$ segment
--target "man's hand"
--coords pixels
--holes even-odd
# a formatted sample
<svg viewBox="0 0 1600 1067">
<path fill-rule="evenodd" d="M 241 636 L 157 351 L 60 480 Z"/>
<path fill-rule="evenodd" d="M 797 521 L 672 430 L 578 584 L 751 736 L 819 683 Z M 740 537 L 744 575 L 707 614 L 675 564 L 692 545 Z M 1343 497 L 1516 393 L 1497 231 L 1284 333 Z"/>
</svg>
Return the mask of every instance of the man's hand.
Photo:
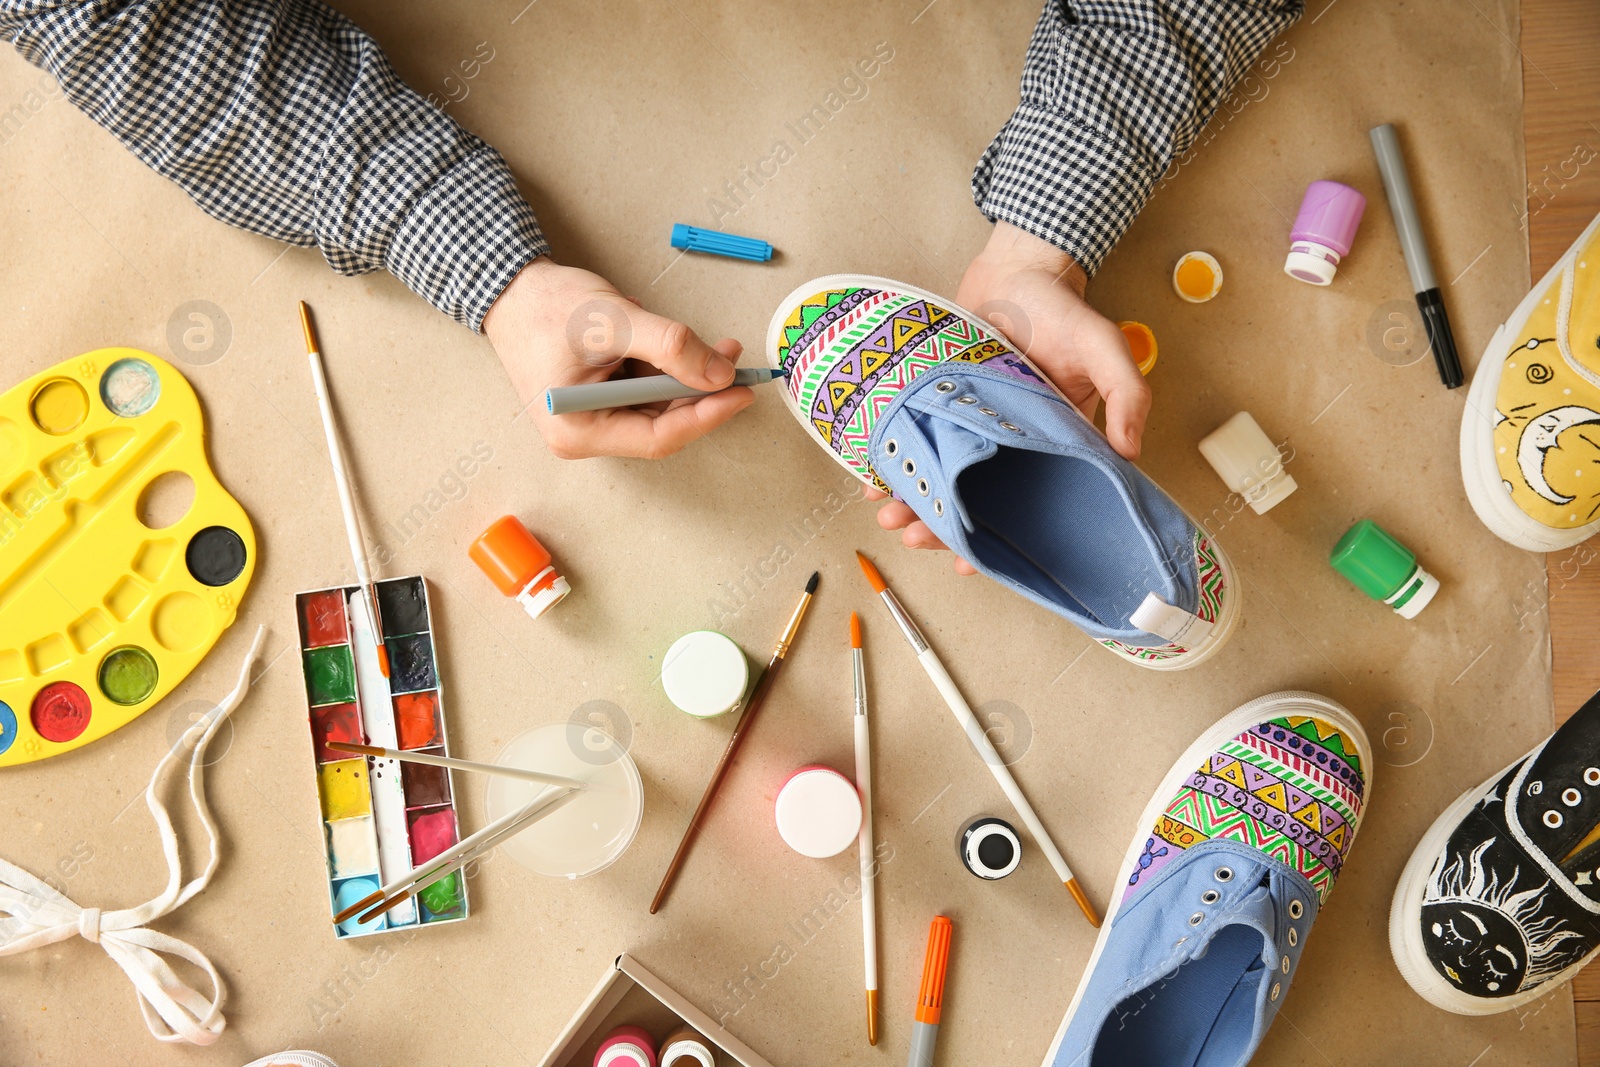
<svg viewBox="0 0 1600 1067">
<path fill-rule="evenodd" d="M 983 251 L 969 265 L 957 294 L 957 302 L 998 329 L 1045 374 L 1091 420 L 1102 397 L 1106 401 L 1107 438 L 1117 452 L 1129 460 L 1137 459 L 1152 394 L 1132 359 L 1125 339 L 1116 325 L 1089 306 L 1083 297 L 1088 276 L 1070 255 L 1015 227 L 1000 221 Z M 893 500 L 879 509 L 878 523 L 887 530 L 901 529 L 903 543 L 909 548 L 946 548 L 907 505 Z M 956 559 L 954 568 L 961 574 L 976 573 L 967 561 Z"/>
<path fill-rule="evenodd" d="M 598 275 L 541 257 L 525 266 L 499 296 L 483 320 L 484 331 L 499 356 L 521 400 L 555 456 L 570 459 L 608 455 L 647 458 L 664 458 L 722 425 L 755 400 L 749 387 L 727 388 L 743 346 L 730 338 L 708 345 L 684 324 L 645 311 Z M 625 408 L 551 416 L 543 398 L 546 388 L 600 381 L 622 375 L 666 373 L 695 388 L 724 391 L 707 396 L 643 408 Z"/>
</svg>

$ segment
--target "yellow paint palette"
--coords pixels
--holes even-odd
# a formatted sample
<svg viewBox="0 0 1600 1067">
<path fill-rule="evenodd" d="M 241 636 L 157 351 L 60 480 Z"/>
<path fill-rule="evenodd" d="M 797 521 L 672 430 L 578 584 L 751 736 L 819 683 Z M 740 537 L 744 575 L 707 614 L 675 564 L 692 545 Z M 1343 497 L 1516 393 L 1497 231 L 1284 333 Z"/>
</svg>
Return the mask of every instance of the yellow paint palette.
<svg viewBox="0 0 1600 1067">
<path fill-rule="evenodd" d="M 253 530 L 240 504 L 222 487 L 206 461 L 201 407 L 190 385 L 176 369 L 154 356 L 133 349 L 107 348 L 67 360 L 24 381 L 0 397 L 0 767 L 56 756 L 102 737 L 149 709 L 185 678 L 231 623 L 253 572 L 256 550 Z M 176 522 L 150 508 L 153 484 L 174 471 L 193 482 L 193 500 Z"/>
</svg>

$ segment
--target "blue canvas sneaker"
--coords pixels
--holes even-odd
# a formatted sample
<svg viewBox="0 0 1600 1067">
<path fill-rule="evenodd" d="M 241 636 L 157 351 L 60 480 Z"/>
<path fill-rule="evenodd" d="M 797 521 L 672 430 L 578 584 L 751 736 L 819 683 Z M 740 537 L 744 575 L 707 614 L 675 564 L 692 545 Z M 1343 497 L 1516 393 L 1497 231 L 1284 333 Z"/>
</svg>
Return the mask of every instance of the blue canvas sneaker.
<svg viewBox="0 0 1600 1067">
<path fill-rule="evenodd" d="M 1360 723 L 1343 706 L 1307 692 L 1279 692 L 1250 701 L 1205 732 L 1169 771 L 1147 807 L 1122 865 L 1117 892 L 1068 1011 L 1045 1061 L 1046 1067 L 1231 1067 L 1247 1063 L 1276 1015 L 1298 967 L 1308 934 L 1342 869 L 1360 824 L 1370 775 L 1368 742 Z"/>
<path fill-rule="evenodd" d="M 876 278 L 840 275 L 816 279 L 786 297 L 769 326 L 767 350 L 771 364 L 788 372 L 784 397 L 803 427 L 858 479 L 908 504 L 943 542 L 982 573 L 1072 622 L 1106 648 L 1146 668 L 1169 670 L 1192 667 L 1216 652 L 1238 623 L 1240 593 L 1225 555 L 1167 494 L 1113 450 L 1102 434 L 996 331 L 957 305 L 912 287 Z"/>
</svg>

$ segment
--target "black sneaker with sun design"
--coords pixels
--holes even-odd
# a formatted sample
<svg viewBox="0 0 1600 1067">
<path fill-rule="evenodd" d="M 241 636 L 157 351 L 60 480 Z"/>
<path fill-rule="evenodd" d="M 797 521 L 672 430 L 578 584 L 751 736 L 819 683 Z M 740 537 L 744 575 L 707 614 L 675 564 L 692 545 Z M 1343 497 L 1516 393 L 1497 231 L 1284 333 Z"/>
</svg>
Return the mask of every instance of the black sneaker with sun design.
<svg viewBox="0 0 1600 1067">
<path fill-rule="evenodd" d="M 1390 945 L 1400 972 L 1414 989 L 1433 1004 L 1458 1014 L 1481 1015 L 1504 1012 L 1536 998 L 1569 979 L 1600 950 L 1600 693 L 1549 738 L 1502 773 L 1462 795 L 1428 830 L 1402 873 L 1390 913 Z"/>
</svg>

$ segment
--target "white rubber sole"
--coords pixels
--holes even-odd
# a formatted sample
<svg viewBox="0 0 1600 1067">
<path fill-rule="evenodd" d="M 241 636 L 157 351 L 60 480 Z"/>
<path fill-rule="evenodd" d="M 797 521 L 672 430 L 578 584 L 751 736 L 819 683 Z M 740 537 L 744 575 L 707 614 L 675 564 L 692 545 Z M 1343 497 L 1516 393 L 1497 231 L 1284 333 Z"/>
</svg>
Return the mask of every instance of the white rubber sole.
<svg viewBox="0 0 1600 1067">
<path fill-rule="evenodd" d="M 771 368 L 779 369 L 778 344 L 788 312 L 804 298 L 825 290 L 856 287 L 892 290 L 936 302 L 963 320 L 987 333 L 996 333 L 996 328 L 947 298 L 912 285 L 881 277 L 855 274 L 836 274 L 815 278 L 796 288 L 784 297 L 769 324 L 765 346 L 765 355 Z M 1220 616 L 1205 640 L 1180 658 L 1169 661 L 1143 661 L 1108 648 L 1092 637 L 1096 645 L 1123 661 L 1150 670 L 1170 672 L 1198 666 L 1216 653 L 1234 632 L 1242 611 L 1242 592 L 1230 562 L 1215 538 L 1210 538 L 1229 590 Z M 784 403 L 809 440 L 814 434 L 807 415 L 799 408 L 785 383 L 782 389 Z M 1082 413 L 1026 355 L 1013 349 L 1017 356 L 1082 419 Z M 861 477 L 838 453 L 823 444 L 823 449 L 838 465 L 864 484 L 873 487 L 870 479 Z M 1203 529 L 1185 510 L 1185 515 L 1197 531 Z"/>
<path fill-rule="evenodd" d="M 1259 722 L 1286 715 L 1309 714 L 1330 723 L 1356 743 L 1364 774 L 1363 804 L 1351 829 L 1352 847 L 1370 802 L 1373 772 L 1369 741 L 1363 727 L 1351 712 L 1331 699 L 1303 691 L 1280 691 L 1251 700 L 1218 720 L 1192 743 L 1166 773 L 1141 814 L 1134 835 L 1119 868 L 1112 901 L 1107 910 L 1089 960 L 1043 1063 L 1047 1067 L 1051 1065 L 1112 931 L 1128 881 L 1160 814 L 1204 758 L 1217 750 L 1220 745 Z"/>
<path fill-rule="evenodd" d="M 1571 978 L 1600 953 L 1600 946 L 1575 963 L 1528 990 L 1503 998 L 1479 998 L 1455 988 L 1434 969 L 1423 944 L 1420 915 L 1423 898 L 1435 865 L 1457 825 L 1505 774 L 1529 757 L 1525 754 L 1478 786 L 1463 793 L 1431 825 L 1412 854 L 1398 880 L 1389 915 L 1389 937 L 1391 954 L 1402 976 L 1415 992 L 1435 1006 L 1458 1015 L 1483 1016 L 1503 1013 L 1540 998 Z"/>
<path fill-rule="evenodd" d="M 1463 482 L 1469 502 L 1482 522 L 1498 537 L 1519 548 L 1539 552 L 1558 551 L 1575 546 L 1600 531 L 1600 521 L 1565 530 L 1546 526 L 1524 513 L 1505 490 L 1497 465 L 1494 441 L 1496 397 L 1504 366 L 1510 355 L 1503 346 L 1517 335 L 1545 292 L 1600 227 L 1599 214 L 1561 257 L 1535 285 L 1496 331 L 1482 355 L 1468 391 L 1460 432 L 1460 453 Z"/>
</svg>

